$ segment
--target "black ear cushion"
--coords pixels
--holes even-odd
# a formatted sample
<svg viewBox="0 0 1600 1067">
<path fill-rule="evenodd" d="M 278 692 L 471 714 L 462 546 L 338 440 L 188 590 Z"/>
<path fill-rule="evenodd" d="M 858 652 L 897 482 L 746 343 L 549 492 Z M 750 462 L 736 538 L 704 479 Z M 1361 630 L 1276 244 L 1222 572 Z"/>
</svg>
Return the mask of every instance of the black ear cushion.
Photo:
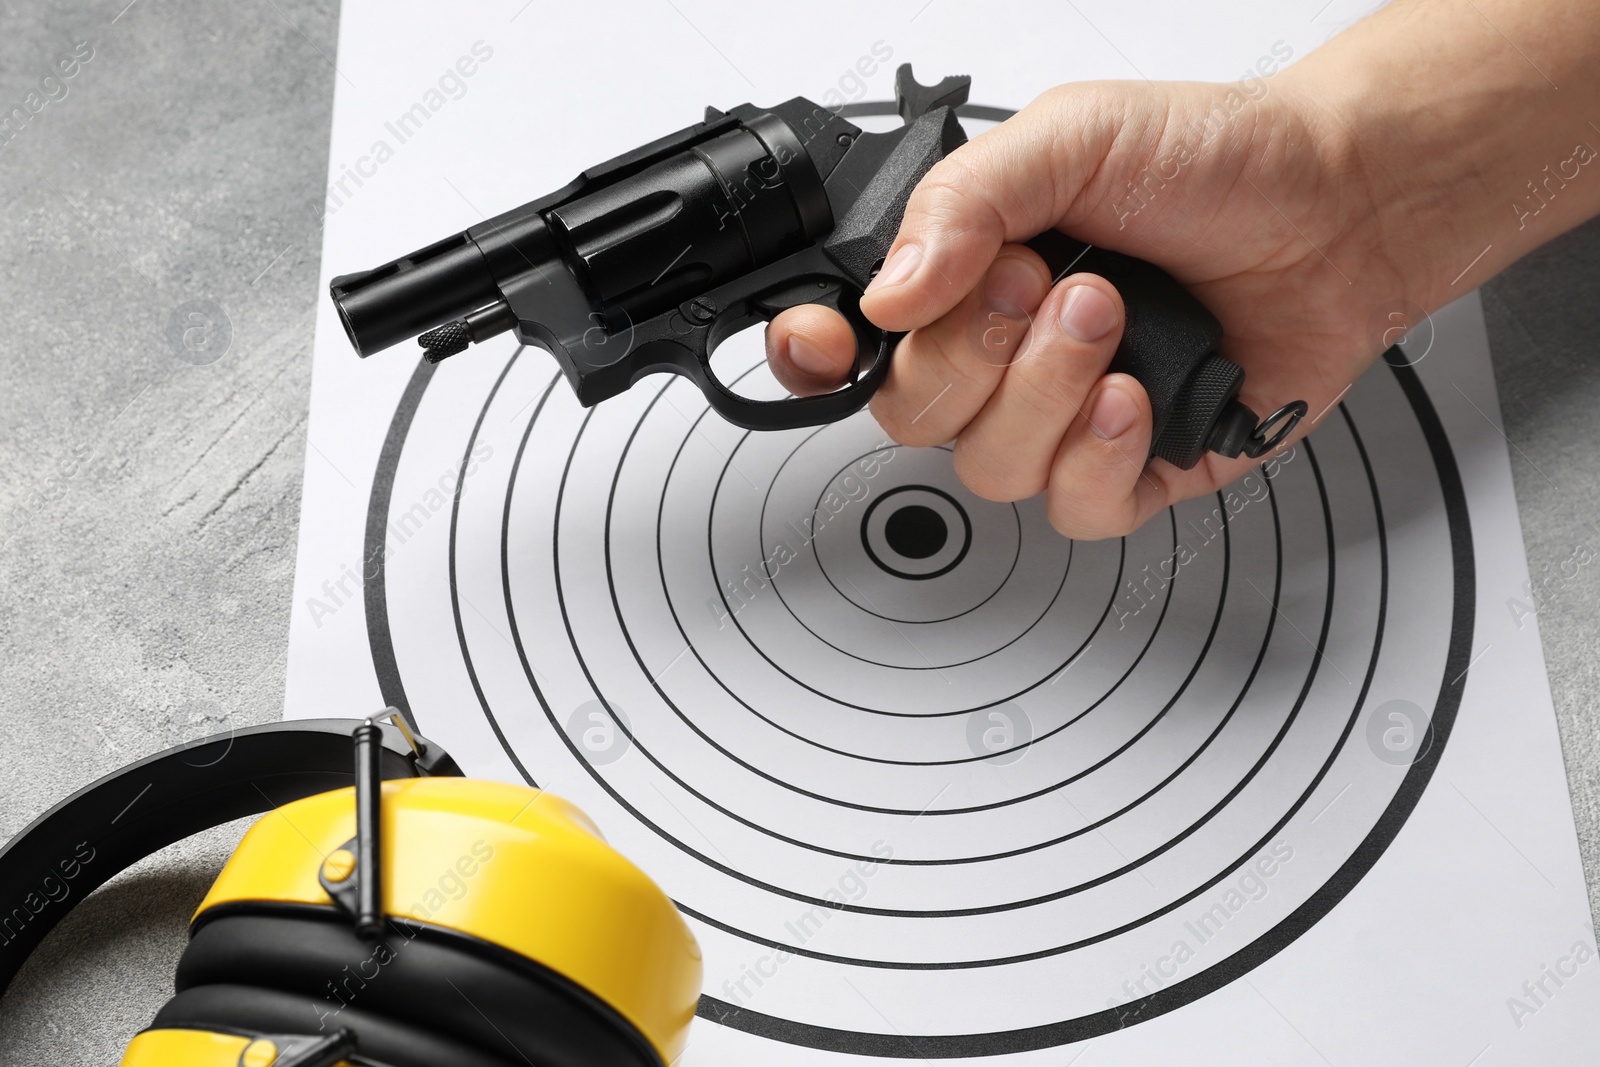
<svg viewBox="0 0 1600 1067">
<path fill-rule="evenodd" d="M 323 1034 L 318 1028 L 319 998 L 249 985 L 210 984 L 178 993 L 159 1011 L 149 1029 L 193 1029 L 225 1033 Z M 437 1034 L 423 1021 L 419 1024 L 406 1023 L 350 1008 L 340 1014 L 337 1025 L 357 1032 L 360 1061 L 394 1067 L 526 1067 L 526 1063 L 506 1044 L 506 1056 L 497 1056 Z"/>
<path fill-rule="evenodd" d="M 349 921 L 332 908 L 262 904 L 215 911 L 203 917 L 178 965 L 175 997 L 157 1017 L 156 1026 L 173 1026 L 172 1018 L 263 1031 L 318 1033 L 344 1026 L 357 1031 L 362 1054 L 401 1067 L 429 1067 L 441 1063 L 477 1066 L 468 1053 L 483 1057 L 484 1067 L 532 1063 L 548 1067 L 661 1067 L 661 1058 L 641 1033 L 611 1007 L 564 976 L 488 942 L 437 928 L 390 920 L 388 937 L 372 945 L 357 938 Z"/>
</svg>

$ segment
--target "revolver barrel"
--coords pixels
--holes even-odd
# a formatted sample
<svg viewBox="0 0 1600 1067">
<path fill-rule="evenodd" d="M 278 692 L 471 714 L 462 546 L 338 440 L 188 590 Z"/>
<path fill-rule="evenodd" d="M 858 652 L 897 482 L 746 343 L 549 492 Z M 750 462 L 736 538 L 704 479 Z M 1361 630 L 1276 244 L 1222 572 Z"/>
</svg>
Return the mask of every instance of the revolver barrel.
<svg viewBox="0 0 1600 1067">
<path fill-rule="evenodd" d="M 347 335 L 358 354 L 364 358 L 408 339 L 444 322 L 462 318 L 472 312 L 501 300 L 500 291 L 478 244 L 465 231 L 376 268 L 335 278 L 329 288 Z"/>
</svg>

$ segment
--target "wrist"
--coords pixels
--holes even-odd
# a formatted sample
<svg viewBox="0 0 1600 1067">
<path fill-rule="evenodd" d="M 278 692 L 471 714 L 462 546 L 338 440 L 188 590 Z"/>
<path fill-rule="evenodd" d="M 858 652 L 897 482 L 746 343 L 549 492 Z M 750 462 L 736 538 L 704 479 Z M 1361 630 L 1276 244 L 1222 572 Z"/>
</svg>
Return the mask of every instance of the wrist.
<svg viewBox="0 0 1600 1067">
<path fill-rule="evenodd" d="M 1411 85 L 1399 84 L 1385 54 L 1389 45 L 1357 26 L 1289 69 L 1294 100 L 1304 115 L 1331 195 L 1338 196 L 1347 225 L 1342 246 L 1346 272 L 1360 271 L 1364 283 L 1377 287 L 1374 299 L 1402 301 L 1430 311 L 1448 301 L 1452 281 L 1466 261 L 1449 266 L 1490 225 L 1486 191 L 1457 189 L 1463 176 L 1484 178 L 1474 167 L 1462 167 L 1459 156 L 1470 148 L 1459 138 L 1452 138 L 1430 100 Z"/>
<path fill-rule="evenodd" d="M 1351 245 L 1376 268 L 1393 268 L 1393 291 L 1383 294 L 1431 310 L 1464 294 L 1527 252 L 1600 211 L 1600 130 L 1590 124 L 1582 106 L 1600 90 L 1594 59 L 1600 40 L 1589 11 L 1593 0 L 1575 0 L 1564 6 L 1548 6 L 1517 22 L 1518 9 L 1447 11 L 1432 3 L 1398 2 L 1360 23 L 1285 72 L 1324 154 L 1332 188 L 1352 191 Z M 1518 36 L 1541 61 L 1510 45 L 1496 25 Z"/>
</svg>

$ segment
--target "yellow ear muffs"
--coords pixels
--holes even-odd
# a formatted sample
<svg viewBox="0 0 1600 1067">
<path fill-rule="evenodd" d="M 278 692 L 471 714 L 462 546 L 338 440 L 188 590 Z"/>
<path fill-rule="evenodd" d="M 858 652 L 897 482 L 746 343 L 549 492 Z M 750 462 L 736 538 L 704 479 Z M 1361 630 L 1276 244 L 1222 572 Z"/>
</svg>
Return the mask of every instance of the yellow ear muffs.
<svg viewBox="0 0 1600 1067">
<path fill-rule="evenodd" d="M 671 900 L 639 870 L 606 844 L 583 813 L 556 797 L 523 787 L 467 779 L 423 778 L 384 783 L 381 809 L 384 936 L 370 943 L 361 939 L 322 883 L 352 877 L 355 858 L 345 847 L 355 835 L 355 790 L 344 789 L 297 801 L 263 817 L 246 835 L 195 915 L 190 944 L 179 965 L 176 996 L 158 1014 L 151 1032 L 330 1033 L 346 1027 L 356 1032 L 362 1054 L 395 1067 L 448 1063 L 471 1067 L 521 1063 L 661 1065 L 682 1052 L 702 981 L 698 947 Z"/>
<path fill-rule="evenodd" d="M 0 850 L 0 891 L 18 892 L 38 882 L 40 865 L 88 890 L 162 844 L 283 799 L 248 831 L 193 918 L 171 999 L 125 1052 L 123 1067 L 526 1067 L 665 1067 L 684 1051 L 701 984 L 700 952 L 684 920 L 666 894 L 603 840 L 594 825 L 573 805 L 535 789 L 459 777 L 450 758 L 397 715 L 394 727 L 357 726 L 355 774 L 335 768 L 338 734 L 344 731 L 344 768 L 349 768 L 349 725 L 329 721 L 261 727 L 160 754 L 107 777 L 59 804 Z M 60 914 L 43 910 L 0 950 L 0 981 L 7 980 Z M 74 857 L 71 874 L 49 858 L 64 847 Z M 315 793 L 316 784 L 341 779 L 357 786 Z"/>
</svg>

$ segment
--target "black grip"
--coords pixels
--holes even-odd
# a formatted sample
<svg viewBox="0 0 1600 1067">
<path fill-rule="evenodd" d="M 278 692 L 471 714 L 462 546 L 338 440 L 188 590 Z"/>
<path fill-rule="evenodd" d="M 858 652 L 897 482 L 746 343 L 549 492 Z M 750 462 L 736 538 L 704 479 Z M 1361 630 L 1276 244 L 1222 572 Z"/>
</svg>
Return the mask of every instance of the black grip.
<svg viewBox="0 0 1600 1067">
<path fill-rule="evenodd" d="M 1220 322 L 1186 289 L 1158 266 L 1120 253 L 1083 244 L 1056 231 L 1048 231 L 1028 242 L 1028 246 L 1042 256 L 1056 281 L 1068 273 L 1093 272 L 1111 281 L 1123 298 L 1126 315 L 1123 337 L 1109 369 L 1138 379 L 1147 392 L 1154 415 L 1151 454 L 1185 470 L 1193 467 L 1207 450 L 1219 420 L 1238 395 L 1245 372 L 1217 352 L 1223 336 Z"/>
</svg>

